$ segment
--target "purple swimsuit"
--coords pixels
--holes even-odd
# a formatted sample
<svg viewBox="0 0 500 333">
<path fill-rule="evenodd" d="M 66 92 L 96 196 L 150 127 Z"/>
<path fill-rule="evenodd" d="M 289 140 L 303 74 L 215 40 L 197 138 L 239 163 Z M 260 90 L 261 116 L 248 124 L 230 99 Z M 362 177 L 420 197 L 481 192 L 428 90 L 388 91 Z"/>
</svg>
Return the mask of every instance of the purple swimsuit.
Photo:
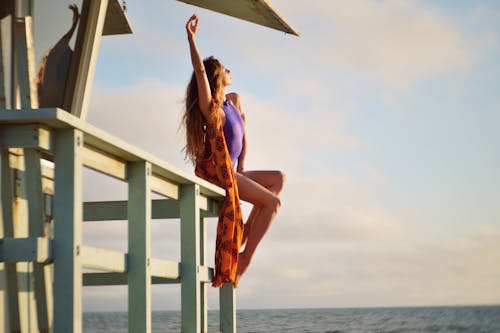
<svg viewBox="0 0 500 333">
<path fill-rule="evenodd" d="M 235 167 L 238 159 L 242 151 L 243 147 L 243 140 L 245 128 L 244 127 L 244 123 L 240 113 L 230 102 L 226 100 L 223 104 L 222 108 L 225 112 L 226 120 L 223 129 L 224 134 L 227 146 L 233 166 Z"/>
</svg>

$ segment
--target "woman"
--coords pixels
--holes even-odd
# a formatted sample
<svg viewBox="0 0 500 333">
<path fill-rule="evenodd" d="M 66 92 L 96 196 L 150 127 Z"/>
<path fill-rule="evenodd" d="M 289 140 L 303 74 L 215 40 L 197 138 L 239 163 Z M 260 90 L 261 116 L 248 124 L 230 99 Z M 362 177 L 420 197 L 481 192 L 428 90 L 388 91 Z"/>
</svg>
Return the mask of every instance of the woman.
<svg viewBox="0 0 500 333">
<path fill-rule="evenodd" d="M 225 94 L 225 87 L 232 83 L 230 71 L 213 57 L 202 60 L 195 41 L 195 37 L 198 26 L 198 17 L 194 15 L 187 21 L 186 28 L 191 58 L 194 71 L 186 91 L 186 107 L 183 120 L 186 129 L 187 143 L 185 149 L 187 157 L 191 159 L 196 166 L 195 174 L 226 189 L 226 198 L 218 224 L 216 251 L 216 271 L 214 285 L 219 286 L 225 282 L 233 282 L 236 288 L 241 277 L 247 269 L 258 245 L 274 219 L 281 204 L 278 196 L 284 186 L 285 176 L 281 171 L 245 171 L 246 144 L 245 127 L 245 116 L 243 112 L 239 95 L 235 93 Z M 253 208 L 247 221 L 242 230 L 239 198 L 253 204 Z M 223 256 L 219 251 L 227 251 L 227 256 Z M 239 247 L 245 245 L 244 251 L 239 252 Z"/>
</svg>

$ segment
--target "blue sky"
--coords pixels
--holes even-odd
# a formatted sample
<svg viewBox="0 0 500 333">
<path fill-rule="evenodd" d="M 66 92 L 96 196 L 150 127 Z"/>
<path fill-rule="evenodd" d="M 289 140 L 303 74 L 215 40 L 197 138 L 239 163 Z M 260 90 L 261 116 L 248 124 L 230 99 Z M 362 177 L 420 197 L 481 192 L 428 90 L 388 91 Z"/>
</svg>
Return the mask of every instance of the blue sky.
<svg viewBox="0 0 500 333">
<path fill-rule="evenodd" d="M 233 73 L 233 91 L 240 93 L 248 122 L 248 169 L 283 169 L 288 175 L 281 211 L 238 290 L 238 305 L 242 308 L 282 307 L 334 307 L 466 304 L 498 304 L 500 300 L 500 204 L 500 139 L 497 129 L 500 119 L 500 5 L 495 1 L 272 1 L 273 5 L 302 33 L 299 38 L 174 1 L 128 1 L 128 13 L 135 35 L 103 37 L 88 121 L 186 170 L 192 169 L 182 157 L 183 135 L 178 130 L 184 91 L 191 72 L 184 23 L 194 11 L 201 17 L 197 40 L 203 56 L 216 55 Z M 85 243 L 116 249 L 126 250 L 126 224 L 114 222 L 85 227 Z M 126 309 L 126 288 L 85 288 L 84 308 L 101 310 Z M 153 225 L 153 253 L 168 258 L 179 257 L 178 228 L 175 222 L 155 221 Z M 85 195 L 88 200 L 111 200 L 124 197 L 125 187 L 88 171 Z M 70 22 L 69 12 L 61 5 L 39 9 L 38 25 L 48 13 L 61 13 L 61 23 L 48 25 L 53 34 L 38 32 L 39 49 L 47 49 Z M 179 287 L 154 287 L 153 309 L 178 309 Z M 217 307 L 217 292 L 211 289 L 209 306 Z M 213 241 L 214 221 L 208 237 Z"/>
</svg>

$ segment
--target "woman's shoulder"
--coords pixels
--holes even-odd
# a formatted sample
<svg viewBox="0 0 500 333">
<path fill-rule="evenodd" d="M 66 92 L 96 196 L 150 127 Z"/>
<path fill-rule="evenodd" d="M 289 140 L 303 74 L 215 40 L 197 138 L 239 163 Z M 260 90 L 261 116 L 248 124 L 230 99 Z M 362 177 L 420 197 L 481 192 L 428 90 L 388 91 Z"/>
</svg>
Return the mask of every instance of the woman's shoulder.
<svg viewBox="0 0 500 333">
<path fill-rule="evenodd" d="M 228 100 L 233 104 L 236 106 L 238 106 L 240 102 L 240 95 L 238 93 L 234 92 L 229 92 L 231 93 L 226 94 L 226 100 Z"/>
<path fill-rule="evenodd" d="M 231 93 L 226 94 L 226 100 L 228 100 L 240 113 L 244 118 L 244 116 L 243 111 L 242 111 L 240 95 L 235 92 L 231 92 Z"/>
</svg>

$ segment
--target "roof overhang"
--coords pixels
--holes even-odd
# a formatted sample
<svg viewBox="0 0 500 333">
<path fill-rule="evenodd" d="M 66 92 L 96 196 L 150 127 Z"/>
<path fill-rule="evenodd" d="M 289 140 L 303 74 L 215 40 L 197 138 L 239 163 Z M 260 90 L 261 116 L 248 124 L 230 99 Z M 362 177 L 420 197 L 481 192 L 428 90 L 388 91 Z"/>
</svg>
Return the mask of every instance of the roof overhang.
<svg viewBox="0 0 500 333">
<path fill-rule="evenodd" d="M 299 34 L 277 11 L 268 0 L 196 0 L 177 0 L 182 2 L 200 7 L 221 13 L 238 18 L 274 29 L 298 36 Z"/>
</svg>

